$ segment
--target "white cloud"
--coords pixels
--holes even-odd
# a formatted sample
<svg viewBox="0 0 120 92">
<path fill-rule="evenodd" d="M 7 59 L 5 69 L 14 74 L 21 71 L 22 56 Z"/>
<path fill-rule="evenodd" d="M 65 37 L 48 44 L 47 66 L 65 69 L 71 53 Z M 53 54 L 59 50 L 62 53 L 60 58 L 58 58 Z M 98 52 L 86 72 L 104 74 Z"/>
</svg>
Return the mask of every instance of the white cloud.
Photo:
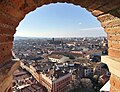
<svg viewBox="0 0 120 92">
<path fill-rule="evenodd" d="M 49 31 L 45 30 L 41 30 L 33 31 L 29 29 L 29 31 L 26 30 L 28 29 L 24 30 L 18 30 L 15 35 L 16 36 L 31 37 L 91 37 L 102 36 L 106 36 L 106 33 L 105 33 L 103 28 L 101 27 L 93 27 L 89 28 L 77 29 L 73 30 L 75 29 L 69 29 L 64 31 L 61 29 L 56 30 L 58 31 L 48 30 Z"/>
<path fill-rule="evenodd" d="M 81 30 L 105 30 L 101 27 L 92 27 L 94 28 L 90 28 L 80 29 Z"/>
<path fill-rule="evenodd" d="M 77 24 L 81 25 L 83 23 L 80 22 Z"/>
</svg>

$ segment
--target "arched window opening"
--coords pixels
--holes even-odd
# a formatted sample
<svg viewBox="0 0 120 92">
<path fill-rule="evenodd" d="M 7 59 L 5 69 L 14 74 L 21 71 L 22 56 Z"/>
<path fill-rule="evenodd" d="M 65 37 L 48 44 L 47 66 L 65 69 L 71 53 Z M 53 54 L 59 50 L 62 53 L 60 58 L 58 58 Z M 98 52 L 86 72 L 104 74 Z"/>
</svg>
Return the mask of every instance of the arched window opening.
<svg viewBox="0 0 120 92">
<path fill-rule="evenodd" d="M 108 50 L 106 34 L 101 26 L 100 22 L 89 12 L 79 6 L 76 6 L 72 4 L 62 3 L 56 3 L 58 4 L 53 4 L 45 5 L 41 7 L 30 13 L 24 18 L 16 29 L 17 31 L 15 35 L 13 51 L 16 55 L 21 61 L 21 66 L 18 70 L 19 72 L 22 70 L 24 74 L 20 76 L 29 75 L 29 77 L 24 79 L 26 80 L 24 81 L 20 80 L 16 82 L 13 83 L 16 88 L 16 84 L 23 84 L 27 81 L 29 80 L 34 83 L 36 83 L 37 86 L 41 87 L 41 91 L 45 87 L 48 91 L 52 91 L 57 92 L 55 90 L 64 92 L 68 91 L 70 92 L 74 90 L 83 91 L 81 90 L 92 92 L 99 91 L 103 84 L 105 84 L 109 79 L 110 75 L 108 67 L 107 68 L 105 64 L 101 63 L 101 56 L 103 55 L 107 55 L 108 53 L 107 49 Z M 18 90 L 27 90 L 23 88 Z M 106 80 L 102 78 L 106 76 Z M 16 75 L 14 79 L 18 77 Z M 29 72 L 29 74 L 24 72 Z M 74 76 L 74 79 L 71 77 Z M 27 88 L 29 89 L 29 85 Z"/>
</svg>

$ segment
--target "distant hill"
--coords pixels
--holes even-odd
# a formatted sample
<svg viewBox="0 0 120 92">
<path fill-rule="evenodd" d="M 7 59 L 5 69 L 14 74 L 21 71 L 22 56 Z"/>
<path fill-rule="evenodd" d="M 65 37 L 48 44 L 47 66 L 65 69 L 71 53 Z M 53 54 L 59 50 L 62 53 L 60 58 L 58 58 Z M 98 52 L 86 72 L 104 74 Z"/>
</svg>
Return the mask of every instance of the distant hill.
<svg viewBox="0 0 120 92">
<path fill-rule="evenodd" d="M 29 39 L 29 37 L 24 37 L 16 36 L 15 35 L 14 40 L 25 39 Z"/>
<path fill-rule="evenodd" d="M 15 35 L 14 40 L 22 40 L 27 39 L 25 40 L 30 39 L 43 39 L 46 40 L 44 39 L 48 40 L 52 38 L 48 38 L 36 37 L 24 37 L 16 36 Z"/>
</svg>

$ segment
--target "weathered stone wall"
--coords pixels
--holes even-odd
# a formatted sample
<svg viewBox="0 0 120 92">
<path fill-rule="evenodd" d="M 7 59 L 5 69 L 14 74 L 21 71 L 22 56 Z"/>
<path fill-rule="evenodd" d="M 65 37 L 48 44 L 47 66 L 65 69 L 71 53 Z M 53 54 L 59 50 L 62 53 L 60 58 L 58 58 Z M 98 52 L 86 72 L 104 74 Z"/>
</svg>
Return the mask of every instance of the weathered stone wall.
<svg viewBox="0 0 120 92">
<path fill-rule="evenodd" d="M 0 69 L 3 67 L 5 67 L 5 65 L 11 62 L 11 49 L 13 45 L 13 36 L 16 31 L 16 27 L 18 26 L 20 22 L 24 17 L 25 15 L 31 11 L 35 10 L 36 8 L 41 6 L 45 4 L 60 2 L 63 2 L 72 3 L 76 5 L 80 5 L 81 7 L 85 8 L 89 11 L 100 21 L 102 26 L 105 30 L 107 34 L 109 45 L 109 56 L 115 58 L 120 58 L 120 0 L 0 0 Z M 116 92 L 118 91 L 113 91 Z M 1 87 L 0 89 L 1 91 Z M 111 92 L 113 92 L 112 90 Z M 0 75 L 1 76 L 3 75 Z"/>
</svg>

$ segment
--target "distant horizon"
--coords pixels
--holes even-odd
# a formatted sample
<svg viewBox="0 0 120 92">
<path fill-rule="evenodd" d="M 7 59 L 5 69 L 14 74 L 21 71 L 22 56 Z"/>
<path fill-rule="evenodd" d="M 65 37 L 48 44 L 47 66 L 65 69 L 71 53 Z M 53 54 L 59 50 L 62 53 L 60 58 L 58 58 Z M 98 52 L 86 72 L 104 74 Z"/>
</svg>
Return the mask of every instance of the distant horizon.
<svg viewBox="0 0 120 92">
<path fill-rule="evenodd" d="M 27 37 L 23 36 L 14 36 L 15 39 L 15 37 L 26 38 L 96 38 L 103 37 L 107 37 L 105 36 L 97 36 L 95 37 L 96 36 L 92 37 L 91 36 L 85 37 L 33 37 L 27 36 L 29 37 L 25 36 Z"/>
<path fill-rule="evenodd" d="M 102 35 L 92 36 L 53 36 L 49 37 L 41 36 L 26 36 L 22 35 L 20 36 L 14 35 L 14 37 L 28 37 L 33 38 L 31 37 L 36 38 L 79 38 L 90 37 L 94 37 L 92 38 L 97 37 L 108 37 L 106 35 Z"/>
</svg>

